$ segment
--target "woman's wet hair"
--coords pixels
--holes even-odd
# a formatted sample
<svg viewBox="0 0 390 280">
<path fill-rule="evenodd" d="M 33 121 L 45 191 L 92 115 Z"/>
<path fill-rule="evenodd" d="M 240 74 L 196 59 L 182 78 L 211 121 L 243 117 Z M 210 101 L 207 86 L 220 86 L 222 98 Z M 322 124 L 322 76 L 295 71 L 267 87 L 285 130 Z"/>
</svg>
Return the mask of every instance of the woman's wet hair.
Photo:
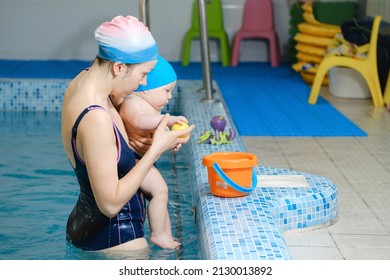
<svg viewBox="0 0 390 280">
<path fill-rule="evenodd" d="M 99 66 L 103 66 L 107 65 L 107 69 L 109 73 L 110 72 L 112 68 L 112 65 L 116 62 L 100 57 L 97 55 L 95 58 L 95 60 Z M 127 73 L 132 69 L 139 63 L 122 63 L 129 67 L 128 68 Z"/>
</svg>

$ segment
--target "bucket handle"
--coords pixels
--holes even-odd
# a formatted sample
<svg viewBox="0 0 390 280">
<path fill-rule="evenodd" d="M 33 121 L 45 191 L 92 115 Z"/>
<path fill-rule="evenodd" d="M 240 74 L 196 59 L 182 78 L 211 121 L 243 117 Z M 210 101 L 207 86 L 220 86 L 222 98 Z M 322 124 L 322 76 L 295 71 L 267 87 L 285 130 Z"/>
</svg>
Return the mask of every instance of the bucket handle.
<svg viewBox="0 0 390 280">
<path fill-rule="evenodd" d="M 241 186 L 237 184 L 233 181 L 225 174 L 221 168 L 217 163 L 213 163 L 212 166 L 215 171 L 225 182 L 236 190 L 241 192 L 248 193 L 252 191 L 257 185 L 257 177 L 255 173 L 256 172 L 252 172 L 252 183 L 251 187 L 247 188 Z"/>
</svg>

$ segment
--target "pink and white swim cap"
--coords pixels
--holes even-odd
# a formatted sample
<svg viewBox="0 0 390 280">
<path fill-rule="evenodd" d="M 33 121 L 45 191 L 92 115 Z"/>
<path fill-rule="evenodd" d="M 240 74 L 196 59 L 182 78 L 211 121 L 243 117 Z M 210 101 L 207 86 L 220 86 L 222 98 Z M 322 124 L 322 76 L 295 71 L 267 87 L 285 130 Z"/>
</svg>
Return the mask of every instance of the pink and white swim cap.
<svg viewBox="0 0 390 280">
<path fill-rule="evenodd" d="M 111 61 L 124 63 L 128 64 L 141 63 L 157 59 L 158 55 L 158 50 L 157 45 L 152 35 L 147 27 L 135 17 L 131 16 L 123 17 L 125 16 L 117 16 L 109 22 L 105 22 L 96 29 L 95 34 L 95 38 L 99 47 L 98 56 Z"/>
</svg>

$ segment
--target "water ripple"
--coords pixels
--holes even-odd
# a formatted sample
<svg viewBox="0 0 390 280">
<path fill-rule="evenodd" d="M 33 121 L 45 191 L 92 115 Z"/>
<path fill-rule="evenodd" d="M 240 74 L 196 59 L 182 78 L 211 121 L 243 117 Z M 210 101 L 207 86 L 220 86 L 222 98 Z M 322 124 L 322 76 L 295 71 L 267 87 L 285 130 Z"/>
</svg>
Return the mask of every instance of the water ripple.
<svg viewBox="0 0 390 280">
<path fill-rule="evenodd" d="M 28 174 L 14 173 L 4 173 L 6 174 L 2 174 L 2 176 L 7 177 L 15 178 L 20 179 L 24 179 L 28 180 L 33 179 L 41 179 L 42 177 L 27 175 Z"/>
<path fill-rule="evenodd" d="M 53 169 L 38 169 L 34 170 L 35 173 L 45 175 L 61 175 L 74 176 L 74 172 L 72 171 L 65 170 Z"/>
</svg>

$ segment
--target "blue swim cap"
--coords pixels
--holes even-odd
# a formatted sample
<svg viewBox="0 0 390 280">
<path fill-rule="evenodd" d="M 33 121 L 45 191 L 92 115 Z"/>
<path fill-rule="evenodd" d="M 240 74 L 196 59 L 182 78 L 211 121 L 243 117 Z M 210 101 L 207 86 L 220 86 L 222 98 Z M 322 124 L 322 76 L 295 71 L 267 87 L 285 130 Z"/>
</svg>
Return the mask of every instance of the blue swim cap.
<svg viewBox="0 0 390 280">
<path fill-rule="evenodd" d="M 136 92 L 142 92 L 140 91 L 155 89 L 169 84 L 173 82 L 177 81 L 177 76 L 173 68 L 170 63 L 160 56 L 158 56 L 158 59 L 154 69 L 147 74 L 147 85 L 143 86 L 144 85 L 140 85 L 135 91 Z"/>
</svg>

